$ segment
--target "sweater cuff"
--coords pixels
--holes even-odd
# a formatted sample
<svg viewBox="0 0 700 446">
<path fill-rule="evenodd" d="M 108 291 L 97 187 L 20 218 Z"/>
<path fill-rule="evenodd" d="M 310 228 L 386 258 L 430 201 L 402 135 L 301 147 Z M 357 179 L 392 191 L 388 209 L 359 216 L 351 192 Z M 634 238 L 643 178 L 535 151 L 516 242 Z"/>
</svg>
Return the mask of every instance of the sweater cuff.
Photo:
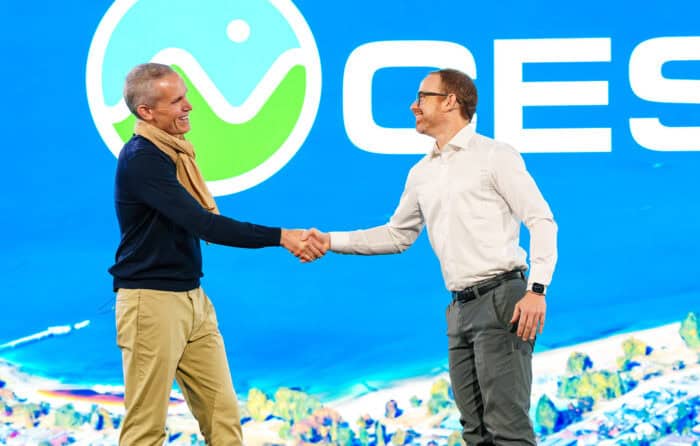
<svg viewBox="0 0 700 446">
<path fill-rule="evenodd" d="M 281 246 L 281 235 L 282 229 L 280 228 L 271 228 L 271 237 L 273 237 L 274 243 L 273 247 L 274 246 Z"/>
</svg>

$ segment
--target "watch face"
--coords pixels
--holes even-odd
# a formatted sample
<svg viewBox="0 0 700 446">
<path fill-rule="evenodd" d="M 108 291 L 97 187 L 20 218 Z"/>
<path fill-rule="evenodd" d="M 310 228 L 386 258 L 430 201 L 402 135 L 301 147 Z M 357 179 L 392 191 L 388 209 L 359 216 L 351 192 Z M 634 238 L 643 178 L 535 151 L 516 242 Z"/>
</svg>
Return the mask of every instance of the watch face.
<svg viewBox="0 0 700 446">
<path fill-rule="evenodd" d="M 544 285 L 537 283 L 533 283 L 532 290 L 532 291 L 536 293 L 543 294 L 545 289 Z"/>
</svg>

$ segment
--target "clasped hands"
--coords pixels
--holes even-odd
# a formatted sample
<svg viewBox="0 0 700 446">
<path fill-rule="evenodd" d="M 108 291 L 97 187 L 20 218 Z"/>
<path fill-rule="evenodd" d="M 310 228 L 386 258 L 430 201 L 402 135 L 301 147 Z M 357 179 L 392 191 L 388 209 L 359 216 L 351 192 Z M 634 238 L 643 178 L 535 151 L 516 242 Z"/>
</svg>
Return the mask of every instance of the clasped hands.
<svg viewBox="0 0 700 446">
<path fill-rule="evenodd" d="M 312 228 L 307 230 L 297 229 L 282 229 L 281 238 L 281 245 L 296 257 L 303 263 L 307 263 L 320 258 L 325 255 L 330 248 L 330 235 L 327 233 L 323 233 L 316 229 Z"/>
</svg>

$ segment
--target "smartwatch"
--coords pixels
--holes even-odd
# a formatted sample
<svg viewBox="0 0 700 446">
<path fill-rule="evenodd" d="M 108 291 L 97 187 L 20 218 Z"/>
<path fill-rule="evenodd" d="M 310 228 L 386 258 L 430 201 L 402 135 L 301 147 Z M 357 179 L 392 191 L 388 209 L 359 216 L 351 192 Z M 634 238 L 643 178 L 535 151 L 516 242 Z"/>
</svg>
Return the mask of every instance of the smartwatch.
<svg viewBox="0 0 700 446">
<path fill-rule="evenodd" d="M 544 295 L 545 293 L 545 286 L 542 284 L 536 282 L 532 284 L 532 292 Z"/>
</svg>

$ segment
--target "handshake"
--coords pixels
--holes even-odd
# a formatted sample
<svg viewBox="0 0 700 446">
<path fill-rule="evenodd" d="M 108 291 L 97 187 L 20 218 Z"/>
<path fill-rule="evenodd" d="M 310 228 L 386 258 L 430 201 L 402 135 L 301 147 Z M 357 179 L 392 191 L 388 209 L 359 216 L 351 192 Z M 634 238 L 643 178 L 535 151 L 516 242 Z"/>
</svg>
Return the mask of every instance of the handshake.
<svg viewBox="0 0 700 446">
<path fill-rule="evenodd" d="M 327 233 L 323 233 L 314 228 L 305 230 L 297 229 L 292 230 L 288 229 L 282 229 L 281 234 L 281 240 L 280 244 L 296 257 L 303 263 L 307 263 L 320 258 L 325 255 L 330 248 L 330 235 Z"/>
</svg>

